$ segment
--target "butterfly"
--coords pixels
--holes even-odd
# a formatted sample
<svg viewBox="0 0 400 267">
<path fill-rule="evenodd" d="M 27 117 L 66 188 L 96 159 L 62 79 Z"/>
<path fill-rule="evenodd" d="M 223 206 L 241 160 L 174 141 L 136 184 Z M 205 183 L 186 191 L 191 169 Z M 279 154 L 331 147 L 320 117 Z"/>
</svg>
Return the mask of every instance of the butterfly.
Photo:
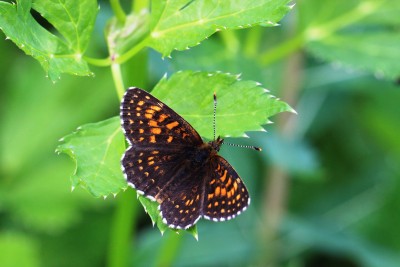
<svg viewBox="0 0 400 267">
<path fill-rule="evenodd" d="M 218 153 L 224 140 L 219 137 L 209 142 L 204 142 L 196 130 L 184 119 L 164 103 L 142 89 L 136 88 L 129 88 L 124 95 L 120 109 L 121 125 L 129 146 L 123 155 L 121 162 L 123 173 L 129 185 L 136 189 L 137 193 L 159 203 L 160 214 L 164 223 L 171 228 L 180 229 L 186 229 L 194 225 L 201 218 L 216 221 L 230 220 L 245 210 L 250 203 L 249 193 L 240 177 L 231 165 L 222 157 Z"/>
</svg>

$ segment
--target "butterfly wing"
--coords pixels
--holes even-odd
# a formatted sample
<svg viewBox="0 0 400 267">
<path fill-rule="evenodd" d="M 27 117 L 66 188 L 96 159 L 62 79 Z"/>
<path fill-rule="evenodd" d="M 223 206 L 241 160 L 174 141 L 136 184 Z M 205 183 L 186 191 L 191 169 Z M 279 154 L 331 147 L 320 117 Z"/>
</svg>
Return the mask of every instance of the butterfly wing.
<svg viewBox="0 0 400 267">
<path fill-rule="evenodd" d="M 166 105 L 148 93 L 138 88 L 132 88 L 126 92 L 121 105 L 121 123 L 130 146 L 126 151 L 121 160 L 122 168 L 129 185 L 136 188 L 137 192 L 144 195 L 150 199 L 158 201 L 160 205 L 161 214 L 165 223 L 174 228 L 187 228 L 195 223 L 200 217 L 200 201 L 201 197 L 200 188 L 202 175 L 197 177 L 202 166 L 193 166 L 190 152 L 204 142 L 191 125 Z"/>
<path fill-rule="evenodd" d="M 204 203 L 202 209 L 202 214 L 205 219 L 216 221 L 220 221 L 229 220 L 238 215 L 246 209 L 250 203 L 250 199 L 249 194 L 243 182 L 237 173 L 229 163 L 223 158 L 217 155 L 218 156 L 213 157 L 211 163 L 211 178 L 207 179 L 204 191 Z"/>
<path fill-rule="evenodd" d="M 179 115 L 165 104 L 150 94 L 143 90 L 138 88 L 131 88 L 126 91 L 121 104 L 121 112 L 120 112 L 122 128 L 128 141 L 132 146 L 139 147 L 153 147 L 157 148 L 161 146 L 192 146 L 201 144 L 203 142 L 201 138 L 194 128 Z"/>
</svg>

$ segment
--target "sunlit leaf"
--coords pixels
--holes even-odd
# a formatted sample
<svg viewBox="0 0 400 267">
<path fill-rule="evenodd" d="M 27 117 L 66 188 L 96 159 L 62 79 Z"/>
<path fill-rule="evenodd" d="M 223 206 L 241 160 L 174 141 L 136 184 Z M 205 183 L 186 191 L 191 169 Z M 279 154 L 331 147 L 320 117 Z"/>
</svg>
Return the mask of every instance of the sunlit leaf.
<svg viewBox="0 0 400 267">
<path fill-rule="evenodd" d="M 174 50 L 183 50 L 189 47 L 194 46 L 217 31 L 228 29 L 234 29 L 248 27 L 259 24 L 266 26 L 274 26 L 290 9 L 288 6 L 289 0 L 261 0 L 255 1 L 251 0 L 239 1 L 194 1 L 180 0 L 178 1 L 154 1 L 152 8 L 149 42 L 150 47 L 154 48 L 165 56 L 167 56 Z"/>
<path fill-rule="evenodd" d="M 272 96 L 257 82 L 240 80 L 238 76 L 229 74 L 214 72 L 213 73 L 201 72 L 184 71 L 175 74 L 169 78 L 162 79 L 155 87 L 152 93 L 167 104 L 190 123 L 199 132 L 201 136 L 207 139 L 213 139 L 213 94 L 215 91 L 217 98 L 216 125 L 217 136 L 226 137 L 228 136 L 235 137 L 245 136 L 245 131 L 264 131 L 262 125 L 269 123 L 268 118 L 281 112 L 287 111 L 294 112 L 294 110 L 286 103 Z"/>
<path fill-rule="evenodd" d="M 35 1 L 33 5 L 30 0 L 25 0 L 12 4 L 5 2 L 0 2 L 0 27 L 5 34 L 7 38 L 12 40 L 15 44 L 27 54 L 37 59 L 53 81 L 59 78 L 61 73 L 68 73 L 78 75 L 91 75 L 86 62 L 82 58 L 83 54 L 87 48 L 97 12 L 97 4 L 95 0 L 69 1 L 61 3 L 56 1 L 49 2 L 41 0 Z M 55 27 L 63 37 L 58 37 L 41 26 L 33 17 L 30 12 L 31 8 L 35 9 Z"/>
</svg>

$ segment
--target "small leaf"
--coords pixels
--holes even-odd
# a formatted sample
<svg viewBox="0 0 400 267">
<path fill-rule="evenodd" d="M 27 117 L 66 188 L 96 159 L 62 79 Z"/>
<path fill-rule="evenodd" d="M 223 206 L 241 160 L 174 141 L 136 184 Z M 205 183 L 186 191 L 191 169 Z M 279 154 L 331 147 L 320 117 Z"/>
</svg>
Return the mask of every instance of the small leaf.
<svg viewBox="0 0 400 267">
<path fill-rule="evenodd" d="M 75 132 L 63 138 L 63 144 L 59 145 L 56 152 L 68 154 L 76 163 L 76 167 L 75 172 L 71 178 L 73 188 L 79 185 L 85 188 L 96 197 L 105 196 L 118 193 L 122 189 L 126 189 L 127 185 L 121 171 L 120 162 L 120 158 L 125 150 L 123 134 L 121 130 L 119 118 L 115 117 L 98 123 L 87 124 L 81 127 Z"/>
<path fill-rule="evenodd" d="M 92 0 L 73 1 L 48 3 L 48 1 L 38 0 L 34 2 L 33 7 L 57 29 L 62 36 L 62 38 L 56 36 L 45 29 L 34 19 L 30 13 L 32 1 L 28 0 L 22 1 L 18 0 L 16 5 L 4 2 L 0 2 L 0 27 L 8 38 L 12 40 L 15 44 L 27 54 L 32 56 L 37 59 L 53 81 L 59 78 L 61 73 L 68 73 L 76 75 L 92 75 L 86 63 L 82 58 L 84 51 L 86 50 L 93 27 L 97 11 L 97 6 L 96 1 Z"/>
<path fill-rule="evenodd" d="M 288 104 L 277 99 L 268 93 L 254 81 L 240 81 L 237 76 L 229 74 L 214 72 L 215 73 L 184 71 L 176 73 L 170 79 L 164 78 L 158 83 L 152 92 L 152 94 L 163 101 L 183 117 L 199 132 L 201 136 L 207 139 L 213 139 L 213 94 L 215 91 L 217 98 L 216 125 L 217 136 L 226 137 L 228 136 L 235 137 L 245 136 L 245 131 L 264 131 L 261 125 L 269 123 L 268 118 L 278 113 L 286 111 L 295 112 Z"/>
<path fill-rule="evenodd" d="M 160 52 L 163 56 L 167 56 L 174 50 L 183 50 L 196 45 L 203 40 L 217 31 L 221 30 L 242 28 L 256 25 L 273 26 L 291 9 L 287 5 L 291 0 L 263 0 L 255 1 L 251 0 L 237 1 L 194 1 L 180 0 L 178 1 L 154 1 L 152 7 L 149 46 Z"/>
</svg>

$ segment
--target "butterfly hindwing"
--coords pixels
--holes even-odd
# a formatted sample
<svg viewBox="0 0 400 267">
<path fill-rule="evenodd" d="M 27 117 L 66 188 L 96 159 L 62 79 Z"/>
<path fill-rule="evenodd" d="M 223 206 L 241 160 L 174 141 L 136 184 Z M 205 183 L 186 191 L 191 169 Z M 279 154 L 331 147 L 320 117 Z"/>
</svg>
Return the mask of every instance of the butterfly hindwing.
<svg viewBox="0 0 400 267">
<path fill-rule="evenodd" d="M 220 156 L 217 156 L 213 158 L 211 166 L 214 170 L 210 171 L 212 175 L 205 185 L 203 212 L 203 217 L 210 220 L 219 221 L 230 220 L 245 210 L 248 206 L 250 202 L 249 194 L 242 180 L 233 168 L 225 159 Z"/>
</svg>

